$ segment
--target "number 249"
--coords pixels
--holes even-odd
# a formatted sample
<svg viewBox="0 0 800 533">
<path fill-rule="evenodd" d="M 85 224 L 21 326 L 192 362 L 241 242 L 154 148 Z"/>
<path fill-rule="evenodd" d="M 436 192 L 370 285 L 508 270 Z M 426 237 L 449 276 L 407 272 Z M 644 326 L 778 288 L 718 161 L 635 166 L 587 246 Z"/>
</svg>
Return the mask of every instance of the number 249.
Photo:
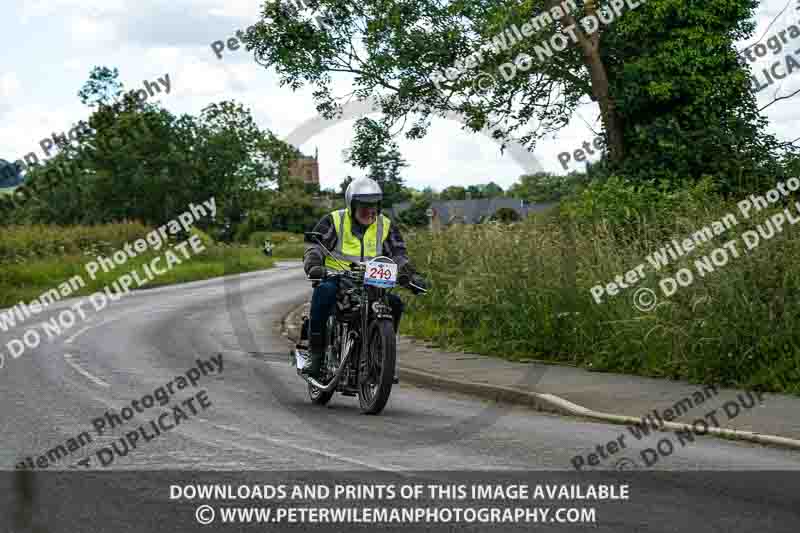
<svg viewBox="0 0 800 533">
<path fill-rule="evenodd" d="M 390 279 L 391 275 L 391 271 L 376 267 L 372 267 L 370 271 L 370 278 L 377 278 Z"/>
</svg>

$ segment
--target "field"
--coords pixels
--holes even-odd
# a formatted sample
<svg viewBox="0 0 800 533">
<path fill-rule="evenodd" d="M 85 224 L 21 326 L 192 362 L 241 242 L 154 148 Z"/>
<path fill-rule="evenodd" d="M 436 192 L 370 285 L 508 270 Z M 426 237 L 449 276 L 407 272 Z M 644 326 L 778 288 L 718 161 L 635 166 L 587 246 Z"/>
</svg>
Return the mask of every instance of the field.
<svg viewBox="0 0 800 533">
<path fill-rule="evenodd" d="M 142 273 L 142 265 L 165 253 L 165 247 L 158 250 L 150 249 L 108 272 L 101 271 L 93 281 L 84 266 L 99 256 L 107 256 L 125 245 L 146 235 L 151 229 L 136 223 L 90 226 L 59 227 L 55 226 L 13 226 L 6 228 L 0 236 L 0 308 L 9 307 L 21 301 L 27 302 L 78 274 L 87 284 L 72 296 L 90 294 L 117 280 L 120 276 L 134 269 Z M 200 234 L 207 249 L 189 259 L 178 253 L 181 262 L 142 287 L 144 288 L 200 280 L 225 275 L 272 268 L 274 260 L 265 256 L 260 249 L 248 246 L 226 246 L 213 243 L 206 235 Z"/>
</svg>

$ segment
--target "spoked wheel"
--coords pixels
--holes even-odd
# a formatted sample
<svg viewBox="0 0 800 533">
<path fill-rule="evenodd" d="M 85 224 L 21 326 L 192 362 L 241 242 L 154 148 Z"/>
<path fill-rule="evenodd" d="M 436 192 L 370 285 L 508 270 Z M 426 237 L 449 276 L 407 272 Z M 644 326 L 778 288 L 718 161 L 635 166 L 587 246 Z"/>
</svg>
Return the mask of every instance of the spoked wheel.
<svg viewBox="0 0 800 533">
<path fill-rule="evenodd" d="M 388 320 L 376 320 L 370 328 L 368 337 L 369 341 L 367 355 L 368 374 L 366 379 L 359 384 L 359 401 L 362 412 L 366 414 L 377 414 L 381 412 L 387 403 L 392 388 L 396 359 L 396 338 L 392 322 Z"/>
<path fill-rule="evenodd" d="M 336 349 L 334 344 L 336 333 L 335 317 L 331 316 L 328 321 L 326 329 L 326 347 L 325 358 L 323 359 L 321 373 L 323 383 L 327 381 L 330 376 L 328 369 L 328 362 L 329 358 L 335 360 L 333 352 Z M 308 390 L 308 394 L 313 404 L 320 405 L 326 405 L 335 393 L 335 388 L 329 392 L 324 392 L 309 383 L 307 386 Z"/>
</svg>

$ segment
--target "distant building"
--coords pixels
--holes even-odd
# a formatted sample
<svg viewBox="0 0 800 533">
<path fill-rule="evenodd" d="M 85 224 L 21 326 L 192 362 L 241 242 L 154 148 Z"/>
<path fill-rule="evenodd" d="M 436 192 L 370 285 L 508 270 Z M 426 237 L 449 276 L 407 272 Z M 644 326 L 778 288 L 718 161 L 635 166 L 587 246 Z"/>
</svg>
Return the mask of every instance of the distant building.
<svg viewBox="0 0 800 533">
<path fill-rule="evenodd" d="M 431 209 L 441 225 L 448 225 L 457 223 L 474 224 L 482 222 L 490 218 L 500 209 L 512 209 L 523 219 L 531 213 L 544 211 L 556 205 L 557 202 L 526 204 L 520 199 L 501 197 L 492 198 L 444 201 L 431 201 Z M 394 218 L 403 211 L 411 207 L 411 202 L 401 202 L 386 210 L 390 217 Z"/>
<path fill-rule="evenodd" d="M 289 174 L 291 177 L 302 178 L 305 185 L 306 184 L 314 184 L 319 185 L 320 181 L 319 175 L 318 154 L 318 150 L 315 150 L 315 157 L 304 157 L 294 160 L 289 163 Z"/>
</svg>

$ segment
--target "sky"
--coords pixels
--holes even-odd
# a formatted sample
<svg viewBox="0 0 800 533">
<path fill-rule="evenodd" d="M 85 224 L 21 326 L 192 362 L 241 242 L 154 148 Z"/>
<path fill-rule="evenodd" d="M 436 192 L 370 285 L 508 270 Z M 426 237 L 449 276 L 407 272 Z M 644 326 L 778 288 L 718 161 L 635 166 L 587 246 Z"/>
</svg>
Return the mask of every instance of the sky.
<svg viewBox="0 0 800 533">
<path fill-rule="evenodd" d="M 64 133 L 91 113 L 76 96 L 95 65 L 117 67 L 126 90 L 141 89 L 145 83 L 169 76 L 170 88 L 147 98 L 157 102 L 175 114 L 188 113 L 196 115 L 209 103 L 232 98 L 250 108 L 258 124 L 285 139 L 302 139 L 298 147 L 309 156 L 319 149 L 321 187 L 337 188 L 346 175 L 360 176 L 364 172 L 345 163 L 342 151 L 350 145 L 354 118 L 327 124 L 318 117 L 309 86 L 296 91 L 279 86 L 276 73 L 256 63 L 245 49 L 223 51 L 220 61 L 210 46 L 213 41 L 227 40 L 259 19 L 261 1 L 243 0 L 3 0 L 3 43 L 5 68 L 0 73 L 0 158 L 14 161 L 33 151 L 41 160 L 46 157 L 39 143 L 43 138 Z M 451 185 L 470 185 L 493 181 L 507 189 L 534 162 L 544 170 L 560 174 L 583 169 L 586 163 L 568 161 L 566 170 L 557 155 L 580 148 L 584 141 L 592 142 L 600 128 L 598 105 L 586 100 L 567 125 L 555 135 L 542 139 L 527 157 L 500 152 L 500 146 L 483 134 L 466 131 L 456 118 L 435 120 L 426 138 L 416 141 L 399 138 L 400 151 L 409 164 L 402 172 L 408 186 L 440 190 Z M 756 14 L 757 30 L 752 38 L 737 44 L 740 50 L 764 37 L 761 42 L 794 24 L 800 27 L 800 0 L 770 0 L 761 2 Z M 799 137 L 800 94 L 769 106 L 764 113 L 770 121 L 769 130 L 785 142 Z M 783 50 L 770 49 L 749 66 L 763 85 L 766 76 L 761 72 L 779 61 L 778 74 L 786 70 L 786 53 L 800 61 L 800 36 L 792 38 L 788 32 Z M 757 93 L 760 105 L 800 88 L 800 69 Z M 769 30 L 768 25 L 785 8 Z"/>
</svg>

